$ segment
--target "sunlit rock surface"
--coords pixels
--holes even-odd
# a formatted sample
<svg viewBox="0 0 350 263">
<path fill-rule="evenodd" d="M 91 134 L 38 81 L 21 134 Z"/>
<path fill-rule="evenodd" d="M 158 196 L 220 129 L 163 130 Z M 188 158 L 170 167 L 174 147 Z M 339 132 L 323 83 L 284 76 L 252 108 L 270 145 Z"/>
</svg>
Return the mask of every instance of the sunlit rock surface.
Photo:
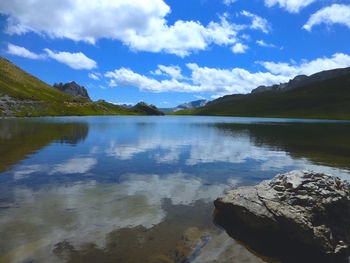
<svg viewBox="0 0 350 263">
<path fill-rule="evenodd" d="M 348 183 L 336 177 L 320 173 L 304 171 L 294 171 L 286 174 L 279 175 L 270 180 L 264 181 L 256 186 L 243 187 L 228 191 L 224 196 L 217 199 L 214 203 L 218 213 L 218 222 L 232 235 L 243 230 L 232 229 L 240 225 L 250 231 L 251 242 L 257 236 L 265 236 L 265 246 L 269 242 L 282 246 L 288 243 L 294 246 L 290 251 L 297 256 L 299 247 L 303 250 L 303 254 L 308 253 L 319 256 L 322 260 L 334 262 L 345 262 L 348 254 L 348 245 L 350 241 L 350 187 Z"/>
</svg>

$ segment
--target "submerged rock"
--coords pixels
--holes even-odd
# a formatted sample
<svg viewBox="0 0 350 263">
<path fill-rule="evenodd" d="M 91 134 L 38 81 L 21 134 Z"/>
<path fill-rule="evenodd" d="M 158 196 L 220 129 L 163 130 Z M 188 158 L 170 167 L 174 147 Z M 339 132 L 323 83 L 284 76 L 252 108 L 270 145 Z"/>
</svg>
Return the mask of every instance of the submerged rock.
<svg viewBox="0 0 350 263">
<path fill-rule="evenodd" d="M 265 249 L 270 243 L 280 247 L 283 250 L 275 251 L 288 257 L 298 257 L 298 251 L 301 257 L 307 258 L 305 252 L 326 262 L 346 262 L 350 240 L 350 187 L 348 183 L 332 176 L 319 173 L 304 171 L 294 171 L 286 174 L 279 175 L 270 180 L 264 181 L 256 186 L 241 187 L 227 192 L 223 197 L 217 199 L 214 203 L 217 210 L 216 221 L 221 225 L 232 235 L 244 236 L 248 243 L 255 242 L 255 246 L 260 240 Z"/>
<path fill-rule="evenodd" d="M 181 240 L 178 243 L 176 249 L 175 258 L 175 262 L 191 262 L 196 256 L 196 255 L 207 242 L 209 237 L 208 233 L 195 227 L 191 227 L 187 229 L 186 229 L 182 236 Z"/>
</svg>

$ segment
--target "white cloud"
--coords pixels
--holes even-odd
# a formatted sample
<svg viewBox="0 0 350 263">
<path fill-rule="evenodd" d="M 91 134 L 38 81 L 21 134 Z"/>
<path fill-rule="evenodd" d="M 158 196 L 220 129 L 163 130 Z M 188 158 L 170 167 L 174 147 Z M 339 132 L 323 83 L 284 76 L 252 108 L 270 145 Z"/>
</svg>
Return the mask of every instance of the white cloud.
<svg viewBox="0 0 350 263">
<path fill-rule="evenodd" d="M 318 0 L 265 0 L 265 5 L 269 7 L 271 7 L 278 4 L 280 7 L 286 10 L 291 13 L 297 13 L 302 9 L 306 7 L 316 1 Z"/>
<path fill-rule="evenodd" d="M 309 61 L 302 60 L 300 63 L 291 63 L 265 61 L 257 63 L 264 67 L 266 71 L 251 72 L 242 68 L 224 69 L 216 68 L 202 67 L 194 63 L 188 63 L 186 66 L 191 72 L 190 76 L 183 76 L 182 81 L 172 78 L 160 80 L 137 73 L 130 69 L 125 68 L 121 68 L 105 73 L 105 77 L 109 79 L 109 87 L 121 86 L 136 87 L 143 91 L 154 92 L 183 92 L 206 93 L 211 93 L 212 98 L 216 98 L 220 95 L 239 93 L 248 93 L 253 89 L 261 85 L 272 85 L 286 82 L 300 74 L 310 75 L 321 71 L 350 66 L 350 56 L 342 53 L 337 53 L 330 57 L 319 58 Z"/>
<path fill-rule="evenodd" d="M 89 72 L 88 77 L 94 80 L 100 80 L 101 74 L 99 73 L 94 72 L 96 73 L 90 73 Z"/>
<path fill-rule="evenodd" d="M 183 57 L 194 51 L 205 50 L 210 44 L 223 45 L 235 44 L 237 32 L 245 28 L 228 22 L 225 17 L 221 17 L 219 22 L 212 21 L 204 25 L 197 21 L 189 21 L 177 20 L 173 24 L 169 24 L 166 18 L 171 11 L 170 7 L 162 0 L 91 0 L 87 2 L 83 0 L 63 0 L 59 1 L 35 0 L 30 1 L 10 0 L 1 0 L 0 5 L 0 13 L 7 16 L 7 27 L 6 31 L 10 34 L 23 34 L 29 32 L 45 35 L 51 38 L 65 38 L 77 41 L 83 41 L 93 44 L 99 39 L 104 38 L 118 40 L 132 49 L 137 51 L 162 52 L 174 54 Z"/>
<path fill-rule="evenodd" d="M 74 69 L 93 69 L 97 67 L 97 63 L 93 60 L 84 55 L 82 52 L 75 53 L 65 52 L 54 52 L 47 48 L 44 49 L 44 50 L 50 58 L 54 59 L 59 62 L 64 64 Z"/>
<path fill-rule="evenodd" d="M 11 44 L 12 43 L 9 43 L 6 52 L 9 54 L 18 56 L 31 59 L 41 59 L 45 57 L 43 55 L 34 53 L 23 47 Z"/>
<path fill-rule="evenodd" d="M 310 61 L 304 61 L 299 64 L 280 63 L 270 62 L 261 62 L 262 65 L 273 74 L 284 76 L 291 78 L 294 76 L 302 74 L 309 75 L 322 71 L 327 70 L 332 70 L 330 69 L 349 67 L 350 65 L 350 56 L 342 53 L 337 53 L 330 57 L 318 58 L 314 60 Z"/>
<path fill-rule="evenodd" d="M 190 84 L 185 82 L 181 82 L 175 79 L 165 80 L 159 81 L 153 78 L 150 78 L 144 75 L 139 74 L 134 72 L 130 69 L 125 68 L 121 68 L 106 73 L 104 77 L 110 78 L 109 87 L 122 86 L 126 86 L 137 87 L 141 90 L 145 91 L 156 92 L 174 91 L 181 92 L 193 92 L 199 88 L 194 86 Z"/>
<path fill-rule="evenodd" d="M 199 92 L 209 92 L 221 95 L 237 93 L 249 93 L 253 89 L 260 85 L 271 85 L 277 83 L 284 82 L 289 79 L 284 76 L 280 76 L 272 74 L 269 72 L 260 72 L 252 73 L 242 68 L 224 69 L 211 68 L 205 67 L 201 67 L 196 64 L 187 64 L 188 68 L 192 71 L 191 75 L 191 79 L 194 85 L 199 87 Z"/>
<path fill-rule="evenodd" d="M 204 96 L 200 95 L 193 95 L 196 99 L 201 100 L 206 100 L 206 98 Z"/>
<path fill-rule="evenodd" d="M 238 0 L 223 0 L 223 3 L 228 6 L 236 2 Z"/>
<path fill-rule="evenodd" d="M 231 48 L 232 52 L 233 52 L 237 54 L 238 53 L 245 53 L 248 48 L 248 46 L 241 43 L 237 43 Z"/>
<path fill-rule="evenodd" d="M 350 29 L 350 5 L 333 4 L 333 5 L 324 8 L 311 15 L 311 16 L 307 22 L 302 28 L 308 31 L 311 31 L 314 26 L 318 25 L 323 23 L 327 25 L 337 24 L 341 24 L 346 26 Z"/>
<path fill-rule="evenodd" d="M 65 174 L 70 174 L 79 173 L 79 174 L 88 172 L 91 169 L 97 164 L 97 160 L 95 158 L 87 157 L 76 157 L 78 158 L 73 158 L 68 160 L 63 163 L 55 165 L 49 173 L 50 174 L 60 173 Z"/>
<path fill-rule="evenodd" d="M 269 47 L 273 48 L 277 47 L 275 45 L 271 43 L 267 43 L 263 40 L 257 40 L 256 42 L 259 46 L 264 47 Z"/>
<path fill-rule="evenodd" d="M 186 65 L 191 71 L 191 76 L 189 82 L 181 81 L 174 79 L 159 80 L 136 73 L 130 69 L 122 68 L 116 70 L 112 72 L 106 72 L 105 77 L 110 78 L 110 86 L 127 86 L 136 87 L 143 91 L 156 92 L 165 92 L 169 91 L 178 92 L 203 92 L 223 94 L 240 93 L 246 93 L 260 85 L 271 85 L 289 80 L 287 77 L 274 75 L 268 72 L 264 73 L 263 72 L 251 73 L 244 69 L 239 68 L 229 69 L 219 69 L 203 67 L 200 67 L 196 64 L 190 63 Z"/>
<path fill-rule="evenodd" d="M 158 69 L 154 70 L 156 71 L 151 71 L 151 74 L 156 75 L 161 75 L 168 76 L 174 79 L 183 79 L 182 73 L 181 72 L 181 68 L 178 66 L 170 66 L 158 65 Z"/>
<path fill-rule="evenodd" d="M 245 10 L 244 9 L 241 13 L 241 15 L 245 16 L 251 19 L 252 21 L 250 27 L 252 29 L 256 30 L 260 30 L 265 33 L 269 33 L 271 31 L 271 27 L 269 23 L 266 19 L 254 14 L 249 12 Z"/>
</svg>

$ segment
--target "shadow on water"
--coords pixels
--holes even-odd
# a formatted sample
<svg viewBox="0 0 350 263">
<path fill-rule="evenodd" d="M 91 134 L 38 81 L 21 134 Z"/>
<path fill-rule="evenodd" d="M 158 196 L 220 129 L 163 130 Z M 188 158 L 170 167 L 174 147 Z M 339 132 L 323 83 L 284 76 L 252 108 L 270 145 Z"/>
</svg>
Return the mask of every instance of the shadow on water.
<svg viewBox="0 0 350 263">
<path fill-rule="evenodd" d="M 86 138 L 89 131 L 89 127 L 87 123 L 66 123 L 54 122 L 36 121 L 24 119 L 8 119 L 0 121 L 0 173 L 9 170 L 14 165 L 25 158 L 29 155 L 43 148 L 53 142 L 64 143 L 75 145 Z"/>
<path fill-rule="evenodd" d="M 265 147 L 274 150 L 279 150 L 287 152 L 294 158 L 306 158 L 313 163 L 346 169 L 350 169 L 350 123 L 260 123 L 252 124 L 216 124 L 215 127 L 226 133 L 230 133 L 234 136 L 244 133 L 250 136 L 252 143 L 259 147 Z"/>
<path fill-rule="evenodd" d="M 226 231 L 228 235 L 246 247 L 251 252 L 262 259 L 267 262 L 279 262 L 292 263 L 296 262 L 303 263 L 315 262 L 334 263 L 348 263 L 347 255 L 330 256 L 315 250 L 308 246 L 297 242 L 289 238 L 287 233 L 274 233 L 266 229 L 266 231 L 257 231 L 249 228 L 240 220 L 230 214 L 224 212 L 220 212 L 215 209 L 214 212 L 214 224 L 215 224 Z"/>
</svg>

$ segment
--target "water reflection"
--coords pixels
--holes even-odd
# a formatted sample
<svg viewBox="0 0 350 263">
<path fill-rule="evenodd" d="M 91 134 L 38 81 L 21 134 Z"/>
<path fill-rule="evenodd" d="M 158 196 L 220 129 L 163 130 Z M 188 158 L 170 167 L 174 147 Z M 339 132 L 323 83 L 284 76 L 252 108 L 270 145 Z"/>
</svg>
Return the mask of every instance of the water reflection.
<svg viewBox="0 0 350 263">
<path fill-rule="evenodd" d="M 0 172 L 4 172 L 19 161 L 25 158 L 30 154 L 40 150 L 54 141 L 58 141 L 62 143 L 76 144 L 84 140 L 88 134 L 88 125 L 85 123 L 72 123 L 50 122 L 38 119 L 34 120 L 24 119 L 2 119 L 0 122 Z"/>
<path fill-rule="evenodd" d="M 162 117 L 86 117 L 82 118 L 57 118 L 0 120 L 0 148 L 2 172 L 0 178 L 0 260 L 14 262 L 29 260 L 42 262 L 81 261 L 158 262 L 179 262 L 189 250 L 185 241 L 188 233 L 201 241 L 191 259 L 195 262 L 211 262 L 216 259 L 222 262 L 261 262 L 259 258 L 212 224 L 213 200 L 228 188 L 255 183 L 291 169 L 310 169 L 333 173 L 348 179 L 349 175 L 347 159 L 350 155 L 350 125 L 345 123 L 313 123 L 263 122 L 254 119 Z M 325 140 L 328 133 L 334 135 L 329 141 Z"/>
</svg>

